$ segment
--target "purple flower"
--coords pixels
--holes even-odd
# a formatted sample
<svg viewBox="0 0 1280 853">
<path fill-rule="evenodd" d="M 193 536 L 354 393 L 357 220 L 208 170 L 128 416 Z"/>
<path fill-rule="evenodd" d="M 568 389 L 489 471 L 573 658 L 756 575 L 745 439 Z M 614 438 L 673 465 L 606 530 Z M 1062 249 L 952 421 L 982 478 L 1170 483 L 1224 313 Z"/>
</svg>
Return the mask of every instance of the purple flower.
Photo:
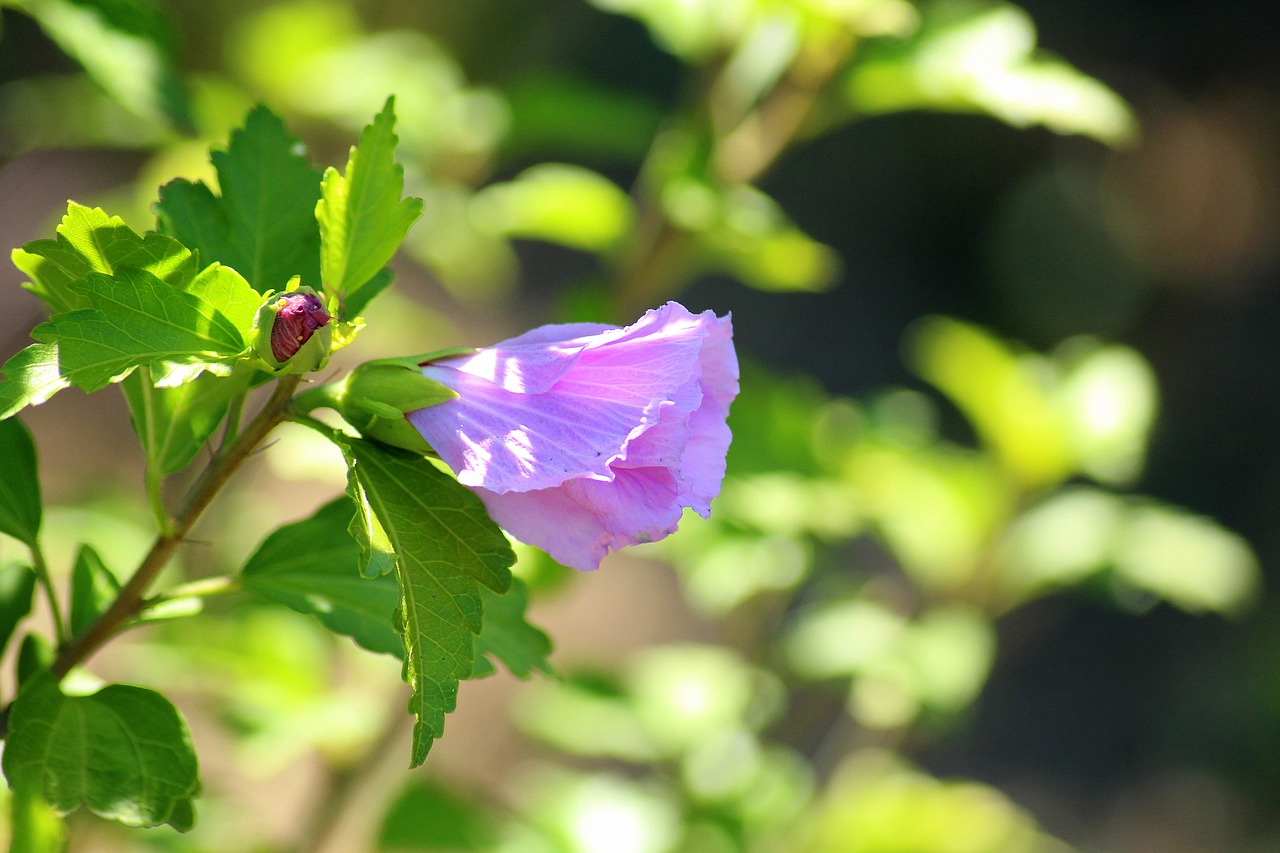
<svg viewBox="0 0 1280 853">
<path fill-rule="evenodd" d="M 605 555 L 627 545 L 655 541 L 675 531 L 685 506 L 706 517 L 722 483 L 731 435 L 725 419 L 738 390 L 738 369 L 729 317 L 718 318 L 710 311 L 695 315 L 672 301 L 625 328 L 588 324 L 548 325 L 468 355 L 444 358 L 422 364 L 423 374 L 457 392 L 458 398 L 408 413 L 406 417 L 465 484 L 481 497 L 495 521 L 521 540 L 542 548 L 563 564 L 582 570 L 595 569 Z"/>
</svg>

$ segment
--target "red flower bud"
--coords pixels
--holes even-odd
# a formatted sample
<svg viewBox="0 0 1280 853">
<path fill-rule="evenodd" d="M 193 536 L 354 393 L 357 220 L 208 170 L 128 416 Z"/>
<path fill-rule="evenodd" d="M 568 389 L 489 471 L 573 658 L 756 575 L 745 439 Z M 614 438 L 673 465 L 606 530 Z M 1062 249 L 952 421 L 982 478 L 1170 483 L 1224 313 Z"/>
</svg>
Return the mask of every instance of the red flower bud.
<svg viewBox="0 0 1280 853">
<path fill-rule="evenodd" d="M 329 323 L 332 318 L 317 295 L 312 293 L 295 292 L 281 294 L 278 299 L 278 309 L 271 329 L 270 342 L 272 354 L 279 363 L 287 362 L 309 340 L 315 331 Z"/>
</svg>

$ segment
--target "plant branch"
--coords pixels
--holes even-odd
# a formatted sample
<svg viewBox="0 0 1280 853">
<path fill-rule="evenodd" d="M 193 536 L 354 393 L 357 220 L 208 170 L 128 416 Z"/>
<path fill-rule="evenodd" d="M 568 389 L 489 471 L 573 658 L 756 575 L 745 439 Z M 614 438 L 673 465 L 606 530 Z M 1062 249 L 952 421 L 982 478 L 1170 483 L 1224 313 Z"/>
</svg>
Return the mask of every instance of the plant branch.
<svg viewBox="0 0 1280 853">
<path fill-rule="evenodd" d="M 82 633 L 61 648 L 51 668 L 55 677 L 59 678 L 92 655 L 146 606 L 145 593 L 182 543 L 194 524 L 232 474 L 249 456 L 272 429 L 285 420 L 293 394 L 300 380 L 299 375 L 281 378 L 273 394 L 249 424 L 213 458 L 189 491 L 174 514 L 170 528 L 159 535 L 137 569 L 107 610 Z"/>
</svg>

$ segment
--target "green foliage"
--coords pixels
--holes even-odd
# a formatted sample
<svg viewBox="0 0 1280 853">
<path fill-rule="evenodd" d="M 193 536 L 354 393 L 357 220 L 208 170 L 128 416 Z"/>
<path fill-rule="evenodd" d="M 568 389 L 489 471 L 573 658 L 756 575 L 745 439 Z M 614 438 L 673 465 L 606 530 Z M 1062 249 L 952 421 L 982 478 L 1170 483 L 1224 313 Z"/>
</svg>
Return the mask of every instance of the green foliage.
<svg viewBox="0 0 1280 853">
<path fill-rule="evenodd" d="M 975 782 L 946 782 L 927 777 L 886 752 L 870 751 L 855 755 L 841 767 L 820 808 L 805 824 L 806 841 L 794 849 L 808 853 L 944 853 L 961 850 L 977 853 L 1066 853 L 1070 848 L 1039 830 L 1033 819 L 998 791 Z"/>
<path fill-rule="evenodd" d="M 28 567 L 20 564 L 9 564 L 0 569 L 0 653 L 3 653 L 17 626 L 28 614 L 31 610 L 36 581 L 35 573 Z"/>
<path fill-rule="evenodd" d="M 11 708 L 8 739 L 3 757 L 3 769 L 13 789 L 43 798 L 55 809 L 65 814 L 84 804 L 95 813 L 131 826 L 152 826 L 167 823 L 182 832 L 191 829 L 195 820 L 193 799 L 200 791 L 195 757 L 186 727 L 173 705 L 153 691 L 133 686 L 113 684 L 87 696 L 69 696 L 60 691 L 55 680 L 43 675 L 25 685 Z"/>
<path fill-rule="evenodd" d="M 65 853 L 68 846 L 68 836 L 67 827 L 58 814 L 33 791 L 25 790 L 13 791 L 11 803 L 12 833 L 10 849 L 24 853 Z"/>
<path fill-rule="evenodd" d="M 394 98 L 389 98 L 383 110 L 361 134 L 359 145 L 352 149 L 344 174 L 331 167 L 324 174 L 321 197 L 314 212 L 321 234 L 321 277 L 326 289 L 337 296 L 350 316 L 356 316 L 376 292 L 377 275 L 391 258 L 423 208 L 421 199 L 401 199 L 404 184 L 403 168 L 394 162 L 394 151 L 398 139 L 394 133 Z"/>
<path fill-rule="evenodd" d="M 170 237 L 152 232 L 140 236 L 118 217 L 108 215 L 101 210 L 69 202 L 67 213 L 56 228 L 56 239 L 32 241 L 12 252 L 12 262 L 32 280 L 23 286 L 46 303 L 53 312 L 60 313 L 91 307 L 91 303 L 84 293 L 73 287 L 93 272 L 111 275 L 119 268 L 136 268 L 147 272 L 179 289 L 185 287 L 195 273 L 197 260 L 189 249 Z"/>
<path fill-rule="evenodd" d="M 283 289 L 290 278 L 301 275 L 302 284 L 318 289 L 320 282 L 319 248 L 320 234 L 313 210 L 320 197 L 320 172 L 311 167 L 296 138 L 288 132 L 280 118 L 263 106 L 250 111 L 242 127 L 233 133 L 227 150 L 212 152 L 211 159 L 218 176 L 219 196 L 206 183 L 175 180 L 162 187 L 156 210 L 160 230 L 199 253 L 205 263 L 217 261 L 237 271 L 260 294 Z"/>
<path fill-rule="evenodd" d="M 393 616 L 401 598 L 395 576 L 389 574 L 363 578 L 358 570 L 361 548 L 347 530 L 352 514 L 351 503 L 341 496 L 306 519 L 285 526 L 272 533 L 251 556 L 241 572 L 241 584 L 247 591 L 305 614 L 313 614 L 330 630 L 353 638 L 362 647 L 374 651 L 404 657 L 404 642 L 396 630 Z"/>
<path fill-rule="evenodd" d="M 139 367 L 148 367 L 159 385 L 173 385 L 194 377 L 205 370 L 216 373 L 229 373 L 230 363 L 246 350 L 245 330 L 238 329 L 218 306 L 193 293 L 179 291 L 144 270 L 124 268 L 114 276 L 92 272 L 69 289 L 93 302 L 94 307 L 58 314 L 35 328 L 33 334 L 41 343 L 58 345 L 59 371 L 70 384 L 90 392 L 120 380 Z"/>
<path fill-rule="evenodd" d="M 88 628 L 106 609 L 120 591 L 120 585 L 115 576 L 106 566 L 95 549 L 88 545 L 82 545 L 77 555 L 72 571 L 69 615 L 69 627 L 73 635 L 78 635 Z"/>
<path fill-rule="evenodd" d="M 845 85 L 850 104 L 859 112 L 878 113 L 921 108 L 989 114 L 1014 126 L 1043 125 L 1056 132 L 1085 134 L 1112 145 L 1132 142 L 1136 134 L 1136 120 L 1123 100 L 1105 85 L 1057 59 L 1035 50 L 1036 36 L 1033 22 L 1023 10 L 1005 3 L 953 2 L 927 4 L 920 28 L 907 40 L 890 40 L 868 46 L 848 74 Z"/>
<path fill-rule="evenodd" d="M 429 780 L 421 780 L 405 788 L 391 805 L 378 831 L 378 850 L 413 851 L 491 850 L 496 839 L 491 818 L 466 799 L 457 796 L 444 786 Z"/>
<path fill-rule="evenodd" d="M 624 191 L 599 174 L 571 165 L 544 163 L 526 170 L 508 182 L 489 185 L 475 195 L 471 203 L 472 212 L 490 229 L 505 236 L 539 239 L 586 250 L 602 251 L 617 245 L 632 226 L 633 213 L 630 201 Z"/>
<path fill-rule="evenodd" d="M 150 381 L 149 372 L 136 370 L 120 384 L 129 406 L 132 424 L 146 454 L 148 470 L 162 476 L 175 473 L 187 467 L 218 428 L 233 401 L 244 394 L 251 376 L 241 370 L 228 377 L 205 373 L 176 386 L 158 387 Z"/>
<path fill-rule="evenodd" d="M 536 670 L 546 673 L 552 672 L 546 657 L 551 653 L 551 642 L 545 633 L 524 620 L 529 601 L 528 589 L 520 579 L 514 579 L 510 588 L 501 595 L 487 587 L 480 587 L 484 617 L 482 632 L 475 639 L 475 657 L 472 677 L 483 677 L 496 671 L 495 663 L 500 660 L 512 675 L 526 679 Z"/>
<path fill-rule="evenodd" d="M 33 546 L 38 542 L 42 518 L 42 507 L 35 447 L 29 432 L 21 421 L 13 418 L 0 422 L 0 458 L 5 462 L 0 468 L 0 532 Z"/>
<path fill-rule="evenodd" d="M 143 0 L 8 0 L 12 5 L 31 16 L 58 46 L 82 65 L 88 75 L 114 99 L 139 115 L 152 120 L 166 122 L 181 130 L 191 131 L 193 124 L 190 108 L 179 77 L 174 54 L 173 34 L 169 22 L 157 8 Z"/>
<path fill-rule="evenodd" d="M 444 714 L 455 708 L 458 682 L 471 676 L 475 664 L 474 638 L 482 629 L 481 585 L 498 594 L 511 586 L 509 568 L 515 558 L 505 537 L 489 519 L 480 500 L 421 456 L 354 439 L 339 440 L 349 463 L 358 508 L 372 512 L 394 557 L 400 596 L 397 628 L 404 636 L 406 679 L 414 689 L 409 707 L 416 718 L 411 763 L 414 767 L 424 761 L 432 740 L 442 735 Z"/>
</svg>

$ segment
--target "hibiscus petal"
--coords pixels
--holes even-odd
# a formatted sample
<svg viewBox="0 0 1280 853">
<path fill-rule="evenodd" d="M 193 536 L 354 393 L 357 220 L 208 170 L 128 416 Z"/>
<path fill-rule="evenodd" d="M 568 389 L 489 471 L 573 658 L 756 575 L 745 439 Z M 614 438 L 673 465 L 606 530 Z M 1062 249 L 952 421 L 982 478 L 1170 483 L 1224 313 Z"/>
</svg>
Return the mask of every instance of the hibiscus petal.
<svg viewBox="0 0 1280 853">
<path fill-rule="evenodd" d="M 664 469 L 629 469 L 618 472 L 614 481 L 572 480 L 560 487 L 532 492 L 510 492 L 499 494 L 483 489 L 476 489 L 494 520 L 518 539 L 541 548 L 562 564 L 581 570 L 594 570 L 608 553 L 629 545 L 657 541 L 675 531 L 682 512 L 677 501 L 677 486 L 671 473 Z"/>
</svg>

